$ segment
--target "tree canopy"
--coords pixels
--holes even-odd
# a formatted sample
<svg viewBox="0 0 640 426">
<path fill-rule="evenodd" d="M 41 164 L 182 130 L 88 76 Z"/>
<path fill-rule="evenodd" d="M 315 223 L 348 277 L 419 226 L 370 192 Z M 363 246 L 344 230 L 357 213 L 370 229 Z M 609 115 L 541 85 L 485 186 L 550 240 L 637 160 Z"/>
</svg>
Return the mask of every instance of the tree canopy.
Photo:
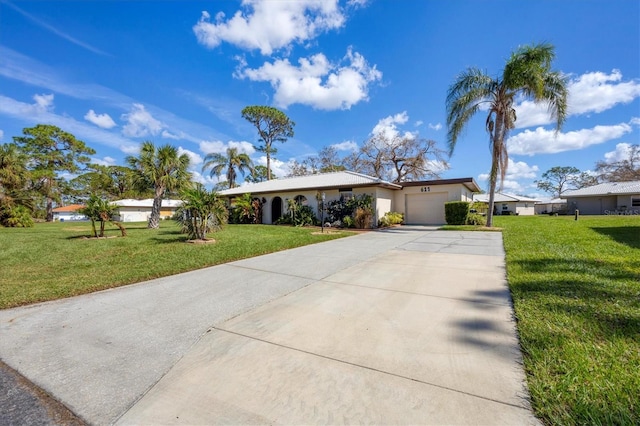
<svg viewBox="0 0 640 426">
<path fill-rule="evenodd" d="M 556 166 L 548 170 L 542 174 L 542 180 L 535 182 L 538 188 L 546 192 L 551 193 L 554 198 L 560 197 L 565 191 L 570 190 L 578 189 L 597 184 L 597 178 L 586 172 L 581 172 L 578 168 L 571 166 Z"/>
<path fill-rule="evenodd" d="M 23 136 L 13 138 L 15 143 L 29 159 L 28 165 L 34 189 L 46 199 L 46 221 L 53 221 L 53 202 L 61 200 L 61 193 L 59 189 L 61 183 L 59 174 L 63 172 L 76 173 L 84 169 L 90 161 L 89 155 L 95 154 L 95 150 L 85 145 L 83 141 L 53 125 L 38 124 L 37 126 L 23 129 Z"/>
<path fill-rule="evenodd" d="M 540 44 L 520 47 L 512 53 L 499 77 L 494 78 L 477 68 L 469 68 L 458 76 L 448 90 L 446 102 L 449 154 L 452 155 L 459 138 L 471 118 L 487 103 L 488 109 L 485 127 L 489 135 L 489 142 L 492 158 L 492 162 L 489 177 L 490 193 L 487 226 L 491 227 L 496 186 L 499 178 L 501 187 L 507 170 L 508 156 L 506 141 L 510 133 L 514 129 L 517 118 L 514 103 L 517 99 L 528 99 L 534 102 L 547 104 L 549 113 L 556 124 L 556 131 L 561 128 L 565 120 L 567 112 L 567 94 L 566 81 L 560 72 L 551 70 L 552 61 L 555 57 L 555 48 L 549 44 Z"/>
<path fill-rule="evenodd" d="M 258 129 L 259 140 L 263 143 L 255 147 L 257 151 L 266 153 L 267 180 L 271 180 L 271 155 L 277 153 L 277 149 L 273 145 L 274 141 L 285 142 L 289 137 L 293 137 L 295 123 L 283 112 L 274 107 L 264 106 L 246 106 L 241 113 L 243 117 Z"/>
<path fill-rule="evenodd" d="M 628 154 L 626 158 L 614 161 L 600 161 L 596 163 L 596 171 L 602 181 L 612 182 L 635 181 L 640 181 L 640 144 L 633 144 L 628 147 Z"/>
<path fill-rule="evenodd" d="M 236 182 L 237 174 L 239 171 L 244 177 L 247 171 L 253 174 L 253 164 L 248 154 L 239 152 L 237 148 L 233 147 L 228 147 L 225 154 L 217 153 L 211 153 L 206 155 L 203 163 L 202 171 L 211 168 L 210 175 L 219 177 L 225 169 L 226 171 L 226 177 L 229 189 L 237 186 Z"/>
</svg>

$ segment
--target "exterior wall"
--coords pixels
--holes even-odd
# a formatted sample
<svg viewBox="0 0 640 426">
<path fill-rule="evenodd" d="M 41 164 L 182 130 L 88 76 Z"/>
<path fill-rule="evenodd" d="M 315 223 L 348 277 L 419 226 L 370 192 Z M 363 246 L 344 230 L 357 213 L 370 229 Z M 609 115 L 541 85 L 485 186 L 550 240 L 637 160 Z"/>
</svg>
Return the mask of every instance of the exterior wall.
<svg viewBox="0 0 640 426">
<path fill-rule="evenodd" d="M 75 221 L 88 220 L 88 218 L 84 215 L 77 212 L 54 212 L 54 221 L 58 220 L 63 221 Z"/>
<path fill-rule="evenodd" d="M 382 188 L 376 188 L 374 203 L 375 211 L 373 227 L 378 227 L 378 221 L 388 212 L 393 211 L 394 192 L 398 192 L 393 190 Z"/>
<path fill-rule="evenodd" d="M 148 221 L 150 213 L 150 209 L 129 207 L 119 207 L 116 214 L 114 214 L 114 220 L 122 222 L 139 222 Z"/>
<path fill-rule="evenodd" d="M 579 210 L 580 214 L 593 215 L 599 215 L 606 214 L 607 211 L 612 211 L 616 210 L 618 200 L 616 196 L 604 196 L 600 197 L 581 197 L 567 198 L 568 214 L 574 214 L 575 210 Z"/>
<path fill-rule="evenodd" d="M 535 211 L 534 202 L 519 202 L 517 203 L 516 204 L 516 213 L 519 215 L 534 215 Z"/>
</svg>

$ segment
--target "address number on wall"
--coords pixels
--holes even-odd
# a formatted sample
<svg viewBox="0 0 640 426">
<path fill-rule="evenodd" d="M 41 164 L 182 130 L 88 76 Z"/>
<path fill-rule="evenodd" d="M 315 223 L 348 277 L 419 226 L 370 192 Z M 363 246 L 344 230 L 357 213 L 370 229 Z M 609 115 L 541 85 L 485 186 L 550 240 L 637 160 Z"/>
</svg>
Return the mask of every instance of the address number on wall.
<svg viewBox="0 0 640 426">
<path fill-rule="evenodd" d="M 430 187 L 421 187 L 421 192 L 430 192 Z"/>
</svg>

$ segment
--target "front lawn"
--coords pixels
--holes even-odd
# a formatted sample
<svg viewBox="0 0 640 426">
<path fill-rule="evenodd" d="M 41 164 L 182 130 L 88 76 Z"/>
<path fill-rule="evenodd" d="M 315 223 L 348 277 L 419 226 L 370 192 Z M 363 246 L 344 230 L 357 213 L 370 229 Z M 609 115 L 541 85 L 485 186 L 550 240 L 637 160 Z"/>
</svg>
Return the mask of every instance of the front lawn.
<svg viewBox="0 0 640 426">
<path fill-rule="evenodd" d="M 547 424 L 577 425 L 588 424 L 640 424 L 640 216 L 583 216 L 576 222 L 573 217 L 534 216 L 530 217 L 495 217 L 495 225 L 502 228 L 506 253 L 508 279 L 513 298 L 529 387 L 535 412 Z"/>
<path fill-rule="evenodd" d="M 91 234 L 90 222 L 41 223 L 32 228 L 0 228 L 0 309 L 71 296 L 142 281 L 286 249 L 342 237 L 351 234 L 344 232 L 319 235 L 316 228 L 302 228 L 262 225 L 227 225 L 224 230 L 209 235 L 217 241 L 211 244 L 187 244 L 185 235 L 179 233 L 178 225 L 172 221 L 163 221 L 159 230 L 149 230 L 144 223 L 126 223 L 128 236 L 95 240 L 82 238 Z M 108 227 L 107 236 L 117 236 L 121 233 L 114 227 Z"/>
</svg>

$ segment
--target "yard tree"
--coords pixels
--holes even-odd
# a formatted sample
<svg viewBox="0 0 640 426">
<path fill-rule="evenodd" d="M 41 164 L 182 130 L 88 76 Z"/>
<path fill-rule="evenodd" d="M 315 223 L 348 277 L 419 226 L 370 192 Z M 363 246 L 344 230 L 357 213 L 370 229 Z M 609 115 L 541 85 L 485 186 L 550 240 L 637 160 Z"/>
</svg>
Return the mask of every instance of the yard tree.
<svg viewBox="0 0 640 426">
<path fill-rule="evenodd" d="M 191 239 L 198 240 L 206 240 L 207 233 L 220 229 L 227 223 L 228 215 L 226 204 L 213 189 L 210 193 L 201 183 L 196 183 L 193 187 L 184 189 L 180 193 L 180 197 L 183 202 L 177 211 L 177 218 L 182 227 L 182 232 L 187 234 Z"/>
<path fill-rule="evenodd" d="M 142 191 L 138 190 L 135 185 L 135 170 L 129 167 L 116 165 L 107 165 L 89 164 L 87 172 L 80 175 L 73 179 L 69 182 L 72 192 L 72 198 L 76 201 L 83 201 L 93 194 L 99 195 L 110 200 L 114 200 L 126 198 L 152 197 L 152 191 L 149 195 L 150 190 Z"/>
<path fill-rule="evenodd" d="M 479 111 L 488 111 L 485 127 L 489 135 L 489 142 L 492 158 L 492 162 L 489 177 L 489 202 L 487 220 L 487 226 L 492 227 L 493 209 L 496 187 L 499 177 L 501 187 L 507 170 L 508 161 L 507 142 L 510 131 L 514 129 L 517 117 L 514 102 L 521 99 L 531 100 L 535 103 L 547 104 L 549 113 L 555 122 L 557 132 L 563 126 L 567 112 L 567 83 L 561 73 L 551 69 L 552 62 L 555 57 L 555 48 L 549 44 L 539 44 L 531 46 L 523 46 L 514 51 L 506 63 L 501 75 L 493 78 L 478 68 L 469 68 L 457 76 L 453 84 L 449 87 L 446 100 L 449 154 L 452 155 L 459 138 L 470 119 Z"/>
<path fill-rule="evenodd" d="M 144 141 L 137 157 L 131 156 L 127 157 L 127 162 L 136 172 L 136 177 L 138 184 L 141 188 L 154 188 L 154 199 L 151 213 L 148 224 L 148 228 L 153 229 L 159 228 L 160 212 L 163 198 L 168 191 L 178 191 L 191 185 L 191 174 L 188 170 L 189 164 L 189 157 L 185 154 L 179 155 L 177 148 L 167 144 L 157 148 L 151 141 Z"/>
<path fill-rule="evenodd" d="M 581 172 L 578 168 L 571 166 L 555 166 L 548 170 L 542 174 L 542 180 L 535 182 L 538 188 L 546 192 L 551 193 L 554 198 L 560 197 L 565 191 L 570 190 L 579 189 L 584 187 L 593 185 L 597 183 L 597 179 L 586 172 Z"/>
<path fill-rule="evenodd" d="M 32 198 L 28 188 L 29 178 L 29 173 L 27 167 L 27 157 L 15 144 L 11 143 L 0 145 L 0 225 L 5 226 L 32 226 L 33 222 L 31 216 L 32 202 Z"/>
<path fill-rule="evenodd" d="M 210 153 L 205 156 L 202 171 L 211 168 L 210 175 L 220 177 L 223 171 L 226 170 L 226 176 L 229 189 L 237 186 L 236 179 L 239 171 L 244 177 L 248 170 L 251 174 L 253 170 L 252 162 L 248 154 L 239 152 L 237 148 L 233 147 L 228 147 L 225 154 L 217 153 Z"/>
<path fill-rule="evenodd" d="M 95 154 L 95 150 L 85 145 L 83 141 L 53 125 L 40 124 L 34 127 L 23 129 L 23 136 L 13 138 L 15 143 L 29 159 L 28 165 L 35 190 L 45 198 L 46 207 L 46 221 L 53 221 L 53 202 L 61 200 L 61 179 L 59 174 L 64 172 L 73 174 L 83 170 L 90 161 L 89 155 Z"/>
<path fill-rule="evenodd" d="M 256 165 L 253 169 L 250 175 L 245 178 L 245 180 L 251 183 L 257 183 L 262 182 L 267 180 L 267 170 L 266 166 L 260 165 Z M 271 169 L 270 175 L 271 173 L 271 179 L 277 179 L 272 170 Z"/>
<path fill-rule="evenodd" d="M 633 181 L 640 180 L 640 144 L 633 144 L 627 146 L 627 155 L 624 159 L 609 162 L 607 161 L 600 161 L 596 163 L 596 170 L 601 180 L 609 182 L 614 182 Z"/>
<path fill-rule="evenodd" d="M 293 137 L 295 123 L 283 112 L 273 107 L 265 106 L 246 106 L 241 113 L 243 117 L 258 129 L 259 140 L 263 143 L 255 148 L 260 152 L 265 152 L 267 163 L 267 180 L 271 180 L 271 158 L 278 150 L 273 146 L 273 142 L 285 142 L 289 137 Z"/>
</svg>

